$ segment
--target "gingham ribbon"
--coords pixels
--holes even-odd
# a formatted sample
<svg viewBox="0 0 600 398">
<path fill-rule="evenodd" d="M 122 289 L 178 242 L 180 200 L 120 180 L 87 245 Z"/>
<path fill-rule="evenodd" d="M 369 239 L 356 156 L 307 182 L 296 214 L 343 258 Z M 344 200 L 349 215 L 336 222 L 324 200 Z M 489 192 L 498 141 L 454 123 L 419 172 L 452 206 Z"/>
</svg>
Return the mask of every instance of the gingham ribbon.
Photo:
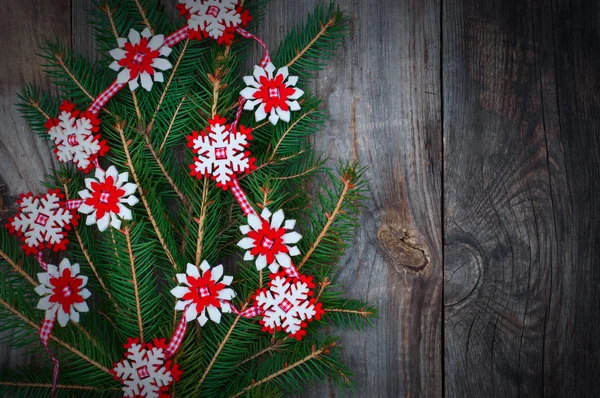
<svg viewBox="0 0 600 398">
<path fill-rule="evenodd" d="M 253 306 L 242 311 L 239 311 L 235 306 L 231 305 L 232 311 L 235 314 L 243 318 L 251 318 L 262 315 L 263 312 L 261 308 L 256 306 Z"/>
<path fill-rule="evenodd" d="M 50 320 L 44 319 L 41 326 L 39 331 L 39 335 L 40 339 L 51 359 L 53 363 L 53 378 L 52 391 L 51 396 L 54 397 L 55 395 L 59 370 L 59 363 L 57 359 L 53 355 L 48 346 L 49 338 L 53 329 L 55 323 L 56 316 Z"/>
<path fill-rule="evenodd" d="M 239 103 L 238 108 L 236 114 L 235 120 L 232 124 L 232 129 L 238 128 L 237 127 L 243 110 L 243 106 L 246 101 L 246 100 L 244 97 L 240 96 L 239 99 Z"/>
<path fill-rule="evenodd" d="M 271 60 L 268 49 L 266 45 L 263 40 L 247 31 L 243 29 L 238 27 L 236 30 L 239 34 L 246 38 L 250 38 L 255 40 L 256 41 L 261 45 L 264 51 L 264 54 L 262 59 L 259 65 L 263 67 L 268 64 Z"/>
<path fill-rule="evenodd" d="M 289 277 L 295 278 L 299 278 L 300 276 L 300 275 L 295 266 L 292 264 L 290 267 L 286 268 L 284 268 L 285 274 Z"/>
<path fill-rule="evenodd" d="M 235 198 L 238 202 L 243 212 L 247 216 L 256 212 L 254 210 L 248 201 L 246 196 L 241 187 L 238 180 L 235 178 L 233 178 L 230 188 Z"/>
<path fill-rule="evenodd" d="M 175 45 L 185 39 L 188 38 L 189 34 L 189 30 L 188 25 L 187 25 L 174 32 L 165 38 L 164 42 L 164 46 L 171 47 Z"/>
<path fill-rule="evenodd" d="M 40 265 L 43 269 L 45 271 L 47 271 L 48 265 L 43 259 L 43 254 L 40 250 L 36 255 L 36 258 Z"/>
<path fill-rule="evenodd" d="M 99 112 L 106 104 L 120 89 L 126 85 L 126 83 L 119 83 L 115 80 L 110 86 L 95 99 L 88 109 L 92 114 L 98 114 Z"/>
<path fill-rule="evenodd" d="M 182 314 L 181 319 L 174 332 L 169 342 L 167 347 L 164 351 L 165 355 L 165 359 L 169 359 L 177 352 L 181 345 L 185 336 L 187 329 L 187 323 L 185 315 L 186 307 Z"/>
<path fill-rule="evenodd" d="M 73 199 L 65 201 L 65 207 L 69 210 L 77 210 L 84 202 L 84 200 L 82 199 Z"/>
</svg>

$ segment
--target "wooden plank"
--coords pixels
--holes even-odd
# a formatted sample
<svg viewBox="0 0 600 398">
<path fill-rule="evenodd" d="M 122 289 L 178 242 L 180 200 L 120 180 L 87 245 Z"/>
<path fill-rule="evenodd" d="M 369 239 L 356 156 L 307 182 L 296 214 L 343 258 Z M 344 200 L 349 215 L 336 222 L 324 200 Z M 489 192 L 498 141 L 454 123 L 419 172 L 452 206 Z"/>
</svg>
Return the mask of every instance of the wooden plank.
<svg viewBox="0 0 600 398">
<path fill-rule="evenodd" d="M 473 0 L 451 0 L 444 4 L 443 25 L 445 204 L 445 391 L 447 396 L 600 396 L 597 374 L 600 346 L 596 336 L 600 320 L 598 234 L 599 146 L 597 132 L 600 124 L 599 69 L 599 7 L 596 1 L 581 2 L 577 9 L 560 0 L 544 5 L 535 0 L 485 3 Z"/>
<path fill-rule="evenodd" d="M 343 10 L 354 18 L 351 35 L 331 65 L 318 75 L 313 90 L 326 101 L 330 117 L 326 127 L 316 135 L 315 146 L 329 155 L 333 167 L 339 159 L 357 159 L 368 168 L 370 198 L 355 240 L 343 262 L 341 281 L 348 296 L 367 300 L 378 307 L 381 313 L 375 328 L 360 332 L 343 332 L 344 359 L 354 371 L 360 387 L 353 396 L 368 397 L 438 397 L 442 395 L 442 339 L 441 298 L 442 285 L 441 226 L 441 123 L 439 1 L 397 1 L 385 0 L 369 1 L 343 0 L 338 2 Z M 293 26 L 304 19 L 319 0 L 298 2 L 272 1 L 259 33 L 273 50 Z M 339 395 L 332 384 L 307 389 L 303 396 L 319 397 Z"/>
</svg>

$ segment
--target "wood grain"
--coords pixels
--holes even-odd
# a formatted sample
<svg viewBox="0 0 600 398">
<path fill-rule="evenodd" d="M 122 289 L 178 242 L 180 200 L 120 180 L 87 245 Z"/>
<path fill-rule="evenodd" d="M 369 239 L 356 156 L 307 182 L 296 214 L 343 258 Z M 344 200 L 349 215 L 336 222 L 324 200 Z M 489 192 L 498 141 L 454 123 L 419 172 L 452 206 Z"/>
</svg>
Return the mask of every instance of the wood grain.
<svg viewBox="0 0 600 398">
<path fill-rule="evenodd" d="M 488 2 L 453 0 L 444 3 L 443 30 L 445 256 L 445 391 L 447 396 L 566 396 L 591 397 L 600 395 L 597 382 L 600 347 L 597 336 L 599 319 L 598 202 L 598 129 L 600 120 L 599 75 L 599 4 L 581 1 L 576 8 L 563 1 Z"/>
</svg>

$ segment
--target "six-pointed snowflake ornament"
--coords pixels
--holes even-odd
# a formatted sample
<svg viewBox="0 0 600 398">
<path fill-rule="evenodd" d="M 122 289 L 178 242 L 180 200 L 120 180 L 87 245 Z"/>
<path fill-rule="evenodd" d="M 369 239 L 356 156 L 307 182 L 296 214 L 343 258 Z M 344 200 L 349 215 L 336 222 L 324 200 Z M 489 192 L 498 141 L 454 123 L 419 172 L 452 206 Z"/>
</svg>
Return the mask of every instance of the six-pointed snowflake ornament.
<svg viewBox="0 0 600 398">
<path fill-rule="evenodd" d="M 61 114 L 56 118 L 49 119 L 44 126 L 54 143 L 55 148 L 54 151 L 59 161 L 64 162 L 72 162 L 82 171 L 89 172 L 93 167 L 99 156 L 103 156 L 109 149 L 104 139 L 103 141 L 99 132 L 100 121 L 92 112 L 81 112 L 75 109 L 76 105 L 65 100 L 60 107 Z"/>
<path fill-rule="evenodd" d="M 295 220 L 285 220 L 283 210 L 279 210 L 273 214 L 265 207 L 260 216 L 254 213 L 248 214 L 248 224 L 240 227 L 241 232 L 246 236 L 238 242 L 238 246 L 247 250 L 243 260 L 250 261 L 256 259 L 255 263 L 257 270 L 261 270 L 268 266 L 270 271 L 274 273 L 278 272 L 280 266 L 284 268 L 290 268 L 292 264 L 290 256 L 295 256 L 301 253 L 295 244 L 301 239 L 301 235 L 293 230 L 295 226 Z"/>
<path fill-rule="evenodd" d="M 268 287 L 257 290 L 255 297 L 255 305 L 262 310 L 262 318 L 260 322 L 263 327 L 263 331 L 268 331 L 272 333 L 283 330 L 291 337 L 300 340 L 306 333 L 305 329 L 310 321 L 315 319 L 319 320 L 324 311 L 320 303 L 317 303 L 314 297 L 314 284 L 311 278 L 301 274 L 299 278 L 288 277 L 284 272 L 271 275 Z"/>
<path fill-rule="evenodd" d="M 250 157 L 250 153 L 247 149 L 252 138 L 251 129 L 239 125 L 239 130 L 226 123 L 226 119 L 216 116 L 209 121 L 209 126 L 202 133 L 194 132 L 188 138 L 188 145 L 192 150 L 195 156 L 193 162 L 190 166 L 191 170 L 190 174 L 199 178 L 210 176 L 215 181 L 217 186 L 227 190 L 236 175 L 249 172 L 255 169 L 255 159 Z"/>
<path fill-rule="evenodd" d="M 120 380 L 123 386 L 124 397 L 156 397 L 160 398 L 165 397 L 170 397 L 168 390 L 172 384 L 180 379 L 182 372 L 177 364 L 173 364 L 165 355 L 165 351 L 164 341 L 155 339 L 154 344 L 150 344 L 142 345 L 138 339 L 129 339 L 127 344 L 123 345 L 127 350 L 123 360 L 115 364 L 111 371 L 116 380 Z"/>
<path fill-rule="evenodd" d="M 164 77 L 161 71 L 164 71 L 172 68 L 172 64 L 165 58 L 171 54 L 172 49 L 164 44 L 164 34 L 153 36 L 147 27 L 140 33 L 133 29 L 129 31 L 128 39 L 124 38 L 118 38 L 118 48 L 111 50 L 110 54 L 115 60 L 109 67 L 116 71 L 121 70 L 117 78 L 117 82 L 121 84 L 128 83 L 131 91 L 135 90 L 140 86 L 139 80 L 143 88 L 150 92 L 153 86 L 153 82 L 164 82 Z"/>
<path fill-rule="evenodd" d="M 233 276 L 223 276 L 223 266 L 221 265 L 211 268 L 207 261 L 203 261 L 200 267 L 202 275 L 196 266 L 192 264 L 187 264 L 186 274 L 177 274 L 177 281 L 184 286 L 177 286 L 170 291 L 178 300 L 175 306 L 175 311 L 180 311 L 185 310 L 185 316 L 187 322 L 197 319 L 201 327 L 205 325 L 209 317 L 213 322 L 220 323 L 221 313 L 231 313 L 231 308 L 229 301 L 235 297 L 235 293 L 231 288 L 227 288 L 233 280 Z"/>
<path fill-rule="evenodd" d="M 40 196 L 36 196 L 31 193 L 23 194 L 17 202 L 19 207 L 16 215 L 8 219 L 6 226 L 10 233 L 16 234 L 23 242 L 22 248 L 28 254 L 36 254 L 46 248 L 50 248 L 56 251 L 65 250 L 68 243 L 67 232 L 73 225 L 77 225 L 78 215 L 65 207 L 64 195 L 57 189 Z"/>
<path fill-rule="evenodd" d="M 38 273 L 37 276 L 40 283 L 34 290 L 42 297 L 38 303 L 37 308 L 45 311 L 45 320 L 51 320 L 56 318 L 61 326 L 66 326 L 69 320 L 79 323 L 79 312 L 89 312 L 88 304 L 84 301 L 92 295 L 89 290 L 85 287 L 87 283 L 87 277 L 79 274 L 81 270 L 78 263 L 71 264 L 69 260 L 65 257 L 58 266 L 48 264 L 47 272 Z"/>
<path fill-rule="evenodd" d="M 86 225 L 90 225 L 97 224 L 98 228 L 101 232 L 106 230 L 110 224 L 114 228 L 119 229 L 123 220 L 132 220 L 132 211 L 125 205 L 134 206 L 139 200 L 132 194 L 137 190 L 137 185 L 133 183 L 128 183 L 129 174 L 126 172 L 119 174 L 115 166 L 111 166 L 105 171 L 99 168 L 96 169 L 95 178 L 85 178 L 86 189 L 79 191 L 79 196 L 84 200 L 83 204 L 79 207 L 78 211 L 84 214 L 87 214 Z"/>
<path fill-rule="evenodd" d="M 179 0 L 177 7 L 182 15 L 187 18 L 189 30 L 189 36 L 194 39 L 201 39 L 209 37 L 218 41 L 219 44 L 230 45 L 233 39 L 236 28 L 241 27 L 246 27 L 252 18 L 247 10 L 243 10 L 239 5 L 239 0 Z"/>
<path fill-rule="evenodd" d="M 274 126 L 280 119 L 285 122 L 290 122 L 290 111 L 297 111 L 301 109 L 297 100 L 304 94 L 304 91 L 295 87 L 298 80 L 298 76 L 289 76 L 288 67 L 282 67 L 274 74 L 276 68 L 270 61 L 265 67 L 255 66 L 253 72 L 253 76 L 245 76 L 244 81 L 247 87 L 241 91 L 240 95 L 247 100 L 244 106 L 244 110 L 253 110 L 258 106 L 255 112 L 256 121 L 260 121 L 269 116 L 269 120 Z"/>
</svg>

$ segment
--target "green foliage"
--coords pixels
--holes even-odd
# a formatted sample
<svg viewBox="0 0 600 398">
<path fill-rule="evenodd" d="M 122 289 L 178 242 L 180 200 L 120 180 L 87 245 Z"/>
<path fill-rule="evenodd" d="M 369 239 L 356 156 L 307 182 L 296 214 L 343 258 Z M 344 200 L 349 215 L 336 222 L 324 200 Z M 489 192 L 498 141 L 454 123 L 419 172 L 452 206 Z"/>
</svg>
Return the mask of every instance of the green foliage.
<svg viewBox="0 0 600 398">
<path fill-rule="evenodd" d="M 253 46 L 249 40 L 238 40 L 228 49 L 206 40 L 181 42 L 169 57 L 176 66 L 165 73 L 165 81 L 150 92 L 121 90 L 101 113 L 103 135 L 111 149 L 104 161 L 130 173 L 130 180 L 138 183 L 141 202 L 133 208 L 133 222 L 125 223 L 121 231 L 111 229 L 103 233 L 81 224 L 70 232 L 67 257 L 79 263 L 93 293 L 90 314 L 82 314 L 80 326 L 55 327 L 51 348 L 61 360 L 58 396 L 119 396 L 120 386 L 107 371 L 123 356 L 123 345 L 129 337 L 169 338 L 181 313 L 173 314 L 174 297 L 168 292 L 175 283 L 175 273 L 184 271 L 186 264 L 206 260 L 213 265 L 239 258 L 240 251 L 235 244 L 240 238 L 238 227 L 246 221 L 232 195 L 208 181 L 200 181 L 187 173 L 193 155 L 186 148 L 186 135 L 204 129 L 213 114 L 234 118 L 243 75 L 251 74 L 243 66 Z M 301 390 L 304 384 L 329 379 L 351 387 L 350 372 L 344 365 L 329 326 L 362 329 L 370 324 L 377 311 L 364 302 L 346 299 L 335 283 L 339 260 L 353 238 L 365 189 L 362 167 L 342 163 L 337 170 L 329 170 L 310 143 L 310 136 L 323 127 L 326 117 L 319 100 L 305 89 L 301 111 L 292 113 L 291 123 L 257 123 L 250 112 L 244 112 L 240 124 L 253 128 L 252 154 L 256 157 L 257 170 L 239 180 L 254 208 L 284 209 L 287 218 L 298 219 L 297 229 L 303 236 L 296 264 L 302 273 L 314 276 L 318 298 L 326 311 L 321 321 L 311 323 L 306 338 L 299 342 L 278 331 L 274 336 L 262 331 L 256 319 L 249 320 L 226 314 L 220 324 L 190 325 L 182 347 L 175 359 L 184 371 L 183 379 L 172 388 L 176 396 L 219 396 L 278 397 Z M 31 85 L 22 90 L 20 109 L 34 130 L 46 138 L 46 117 L 57 115 L 61 99 L 73 100 L 82 111 L 115 79 L 108 67 L 108 51 L 116 46 L 116 35 L 124 38 L 131 27 L 141 31 L 147 22 L 154 32 L 173 32 L 183 21 L 169 22 L 160 0 L 100 0 L 91 15 L 99 50 L 106 57 L 93 66 L 59 42 L 46 43 L 41 52 L 47 74 L 60 91 L 57 99 Z M 33 289 L 39 265 L 20 251 L 18 241 L 0 228 L 0 330 L 4 342 L 46 356 L 36 334 L 44 313 L 35 309 L 38 298 Z M 347 31 L 348 21 L 334 4 L 318 6 L 303 26 L 292 29 L 274 58 L 277 66 L 288 65 L 292 74 L 300 75 L 302 86 L 333 57 Z M 48 361 L 0 374 L 0 392 L 12 396 L 47 396 L 52 378 Z M 235 264 L 235 306 L 243 308 L 257 289 L 268 282 L 268 273 L 257 273 L 252 263 Z M 71 199 L 84 187 L 84 176 L 71 165 L 64 165 L 48 177 L 47 186 L 64 190 Z M 254 18 L 249 30 L 260 21 L 266 1 L 245 1 Z"/>
</svg>

